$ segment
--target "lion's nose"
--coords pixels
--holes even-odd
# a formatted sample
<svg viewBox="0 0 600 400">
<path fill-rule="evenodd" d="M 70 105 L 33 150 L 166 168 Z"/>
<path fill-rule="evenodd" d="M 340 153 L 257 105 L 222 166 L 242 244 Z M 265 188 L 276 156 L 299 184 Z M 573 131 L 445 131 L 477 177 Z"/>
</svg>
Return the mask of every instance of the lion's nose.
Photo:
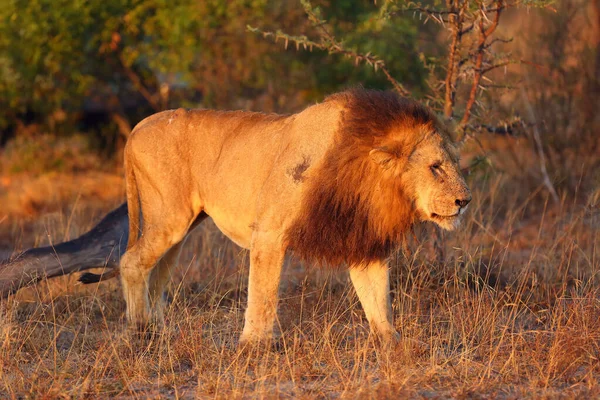
<svg viewBox="0 0 600 400">
<path fill-rule="evenodd" d="M 455 204 L 461 208 L 463 208 L 467 206 L 471 200 L 471 198 L 467 198 L 462 200 L 458 199 L 455 200 Z"/>
</svg>

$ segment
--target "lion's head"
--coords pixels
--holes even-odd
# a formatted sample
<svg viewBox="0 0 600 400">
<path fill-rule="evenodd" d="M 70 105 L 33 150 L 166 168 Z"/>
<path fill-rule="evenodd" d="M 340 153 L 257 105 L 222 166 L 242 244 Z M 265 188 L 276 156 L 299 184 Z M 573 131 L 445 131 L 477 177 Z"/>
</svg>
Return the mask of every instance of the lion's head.
<svg viewBox="0 0 600 400">
<path fill-rule="evenodd" d="M 417 219 L 421 221 L 432 221 L 444 229 L 453 230 L 459 225 L 461 218 L 471 199 L 470 191 L 460 171 L 458 151 L 441 124 L 434 119 L 425 124 L 417 122 L 403 127 L 392 128 L 390 133 L 380 145 L 370 151 L 371 159 L 381 166 L 383 178 L 392 181 L 403 182 L 400 190 L 412 200 L 413 206 Z M 411 135 L 413 143 L 405 147 L 405 135 Z"/>
<path fill-rule="evenodd" d="M 409 159 L 403 178 L 414 187 L 415 206 L 422 220 L 432 221 L 444 229 L 453 230 L 458 226 L 465 211 L 471 199 L 471 193 L 460 171 L 458 160 L 458 152 L 454 145 L 439 133 L 431 132 L 415 150 Z"/>
<path fill-rule="evenodd" d="M 431 221 L 446 229 L 455 229 L 472 196 L 458 167 L 458 152 L 444 126 L 429 109 L 416 102 L 399 96 L 395 93 L 355 89 L 331 96 L 326 101 L 340 102 L 343 110 L 335 145 L 328 151 L 323 166 L 314 175 L 308 195 L 303 202 L 301 215 L 287 231 L 288 246 L 305 259 L 335 264 L 346 262 L 353 264 L 384 258 L 396 247 L 408 229 L 416 222 Z"/>
</svg>

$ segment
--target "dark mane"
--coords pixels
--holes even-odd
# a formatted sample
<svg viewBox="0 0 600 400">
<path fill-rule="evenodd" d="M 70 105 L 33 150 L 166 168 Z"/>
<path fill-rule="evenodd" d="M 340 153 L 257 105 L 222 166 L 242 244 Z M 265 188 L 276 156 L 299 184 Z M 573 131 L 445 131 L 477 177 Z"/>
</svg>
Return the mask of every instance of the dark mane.
<svg viewBox="0 0 600 400">
<path fill-rule="evenodd" d="M 428 126 L 436 121 L 434 114 L 427 108 L 415 101 L 401 96 L 394 92 L 388 91 L 367 90 L 360 88 L 356 88 L 329 96 L 324 101 L 337 101 L 345 104 L 345 110 L 342 120 L 342 134 L 353 136 L 359 136 L 364 139 L 388 136 L 391 128 L 414 128 L 420 125 Z"/>
<path fill-rule="evenodd" d="M 335 143 L 326 155 L 324 163 L 312 179 L 298 217 L 286 232 L 286 240 L 289 248 L 306 261 L 336 265 L 344 263 L 357 264 L 386 258 L 399 243 L 403 236 L 416 220 L 413 202 L 400 178 L 384 180 L 381 168 L 370 159 L 369 152 L 393 136 L 394 150 L 400 157 L 407 157 L 418 143 L 419 135 L 415 134 L 419 126 L 433 126 L 436 120 L 433 114 L 422 105 L 393 93 L 360 89 L 355 89 L 330 96 L 325 100 L 341 102 L 344 107 Z"/>
</svg>

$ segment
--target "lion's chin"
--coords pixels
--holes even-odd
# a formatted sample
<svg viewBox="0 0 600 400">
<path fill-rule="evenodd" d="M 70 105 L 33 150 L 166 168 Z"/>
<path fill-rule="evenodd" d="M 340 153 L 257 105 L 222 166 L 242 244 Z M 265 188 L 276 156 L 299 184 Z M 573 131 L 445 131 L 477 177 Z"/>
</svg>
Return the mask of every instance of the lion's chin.
<svg viewBox="0 0 600 400">
<path fill-rule="evenodd" d="M 433 215 L 432 213 L 429 220 L 433 222 L 443 229 L 450 231 L 455 230 L 460 224 L 462 219 L 460 214 L 449 216 L 442 216 L 434 213 Z"/>
</svg>

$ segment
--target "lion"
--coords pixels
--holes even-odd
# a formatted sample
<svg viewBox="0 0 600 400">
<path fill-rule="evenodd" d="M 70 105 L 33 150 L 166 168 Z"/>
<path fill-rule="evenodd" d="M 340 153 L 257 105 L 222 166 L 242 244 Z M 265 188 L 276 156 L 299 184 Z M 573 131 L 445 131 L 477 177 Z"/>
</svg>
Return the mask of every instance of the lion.
<svg viewBox="0 0 600 400">
<path fill-rule="evenodd" d="M 138 326 L 163 323 L 165 287 L 187 237 L 209 215 L 219 229 L 234 242 L 250 252 L 247 308 L 240 344 L 271 340 L 277 310 L 280 276 L 285 255 L 289 251 L 307 262 L 327 266 L 346 265 L 372 331 L 388 342 L 400 338 L 393 324 L 387 259 L 413 224 L 430 221 L 449 231 L 458 226 L 471 198 L 471 193 L 459 169 L 459 153 L 443 123 L 425 106 L 391 92 L 368 90 L 358 88 L 335 94 L 297 114 L 281 115 L 241 111 L 188 110 L 180 109 L 161 112 L 144 119 L 134 129 L 124 149 L 127 203 L 129 209 L 130 239 L 119 266 L 129 323 Z"/>
</svg>

